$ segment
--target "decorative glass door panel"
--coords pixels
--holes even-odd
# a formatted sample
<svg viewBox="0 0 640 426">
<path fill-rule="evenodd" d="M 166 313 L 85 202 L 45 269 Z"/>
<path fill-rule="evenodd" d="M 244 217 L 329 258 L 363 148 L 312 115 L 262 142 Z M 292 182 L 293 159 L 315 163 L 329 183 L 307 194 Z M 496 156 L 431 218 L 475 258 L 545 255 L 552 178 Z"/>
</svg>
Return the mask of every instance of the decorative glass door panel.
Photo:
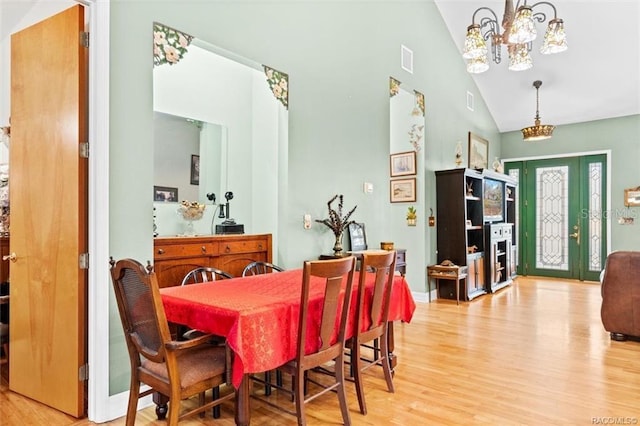
<svg viewBox="0 0 640 426">
<path fill-rule="evenodd" d="M 567 165 L 558 167 L 541 167 L 536 169 L 536 259 L 535 264 L 537 269 L 547 269 L 565 271 L 569 271 L 569 243 L 567 234 L 569 219 L 568 203 L 569 169 Z"/>
<path fill-rule="evenodd" d="M 522 226 L 518 233 L 521 260 L 518 269 L 518 274 L 547 276 L 585 280 L 598 280 L 599 274 L 604 265 L 606 248 L 606 154 L 580 157 L 573 157 L 506 163 L 506 173 L 519 177 L 519 222 Z"/>
</svg>

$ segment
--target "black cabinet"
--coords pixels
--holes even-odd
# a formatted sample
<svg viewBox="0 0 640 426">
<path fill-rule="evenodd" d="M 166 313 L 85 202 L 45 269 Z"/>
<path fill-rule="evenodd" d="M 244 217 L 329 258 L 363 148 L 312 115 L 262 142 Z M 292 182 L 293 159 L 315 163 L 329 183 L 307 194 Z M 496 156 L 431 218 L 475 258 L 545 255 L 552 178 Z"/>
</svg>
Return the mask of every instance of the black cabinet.
<svg viewBox="0 0 640 426">
<path fill-rule="evenodd" d="M 439 264 L 448 260 L 459 266 L 466 266 L 468 270 L 467 278 L 461 284 L 460 295 L 462 300 L 469 300 L 487 293 L 495 291 L 509 284 L 515 273 L 515 264 L 517 257 L 517 247 L 514 228 L 517 219 L 516 198 L 517 182 L 510 176 L 487 170 L 482 171 L 462 168 L 448 170 L 436 171 L 437 211 L 437 260 Z M 456 284 L 442 282 L 438 298 L 450 298 L 455 291 L 448 287 Z M 500 240 L 491 237 L 493 227 L 499 230 Z"/>
</svg>

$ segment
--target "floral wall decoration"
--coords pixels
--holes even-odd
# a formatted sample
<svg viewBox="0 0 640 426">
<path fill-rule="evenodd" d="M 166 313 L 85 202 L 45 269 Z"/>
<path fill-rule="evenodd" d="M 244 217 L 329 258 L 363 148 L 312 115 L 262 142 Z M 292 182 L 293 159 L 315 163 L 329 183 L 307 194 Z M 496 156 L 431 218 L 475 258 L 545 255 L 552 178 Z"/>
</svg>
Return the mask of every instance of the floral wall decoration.
<svg viewBox="0 0 640 426">
<path fill-rule="evenodd" d="M 418 108 L 424 118 L 425 115 L 425 99 L 424 94 L 416 90 L 414 90 L 414 94 L 417 108 Z"/>
<path fill-rule="evenodd" d="M 400 89 L 400 85 L 402 83 L 398 80 L 397 80 L 392 77 L 390 77 L 390 97 L 397 95 Z"/>
<path fill-rule="evenodd" d="M 270 89 L 274 95 L 276 99 L 280 101 L 287 110 L 288 108 L 288 74 L 274 69 L 267 66 L 263 65 L 264 70 Z"/>
<path fill-rule="evenodd" d="M 423 132 L 425 125 L 412 124 L 409 132 L 408 133 L 409 137 L 409 141 L 413 147 L 416 152 L 420 151 L 421 147 L 421 141 L 423 137 Z"/>
<path fill-rule="evenodd" d="M 165 64 L 173 65 L 179 62 L 187 52 L 187 49 L 194 37 L 187 34 L 158 23 L 154 23 L 153 42 L 154 62 L 154 66 Z"/>
</svg>

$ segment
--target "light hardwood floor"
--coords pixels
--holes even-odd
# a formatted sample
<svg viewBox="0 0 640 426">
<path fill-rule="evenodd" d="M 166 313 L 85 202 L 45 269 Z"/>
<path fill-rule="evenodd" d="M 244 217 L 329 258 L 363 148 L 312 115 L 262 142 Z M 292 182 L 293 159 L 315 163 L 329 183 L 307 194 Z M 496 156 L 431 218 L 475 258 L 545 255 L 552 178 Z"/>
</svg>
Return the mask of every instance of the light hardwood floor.
<svg viewBox="0 0 640 426">
<path fill-rule="evenodd" d="M 640 421 L 640 342 L 611 342 L 600 321 L 600 284 L 526 277 L 519 277 L 513 285 L 500 291 L 457 306 L 454 301 L 439 300 L 430 304 L 419 303 L 411 324 L 396 324 L 396 352 L 399 362 L 394 379 L 396 394 L 387 393 L 381 370 L 368 370 L 365 385 L 369 415 L 363 416 L 359 413 L 353 385 L 348 383 L 348 394 L 352 424 L 357 425 L 559 425 L 636 424 Z M 3 383 L 0 394 L 0 425 L 89 425 L 88 420 L 76 420 L 13 393 Z M 306 405 L 309 425 L 341 424 L 336 395 L 328 394 Z M 295 418 L 252 399 L 252 425 L 295 424 Z M 233 425 L 233 404 L 224 406 L 221 419 L 191 417 L 181 425 Z M 166 423 L 156 420 L 152 407 L 139 412 L 136 425 L 161 425 Z M 125 425 L 122 417 L 107 424 Z"/>
</svg>

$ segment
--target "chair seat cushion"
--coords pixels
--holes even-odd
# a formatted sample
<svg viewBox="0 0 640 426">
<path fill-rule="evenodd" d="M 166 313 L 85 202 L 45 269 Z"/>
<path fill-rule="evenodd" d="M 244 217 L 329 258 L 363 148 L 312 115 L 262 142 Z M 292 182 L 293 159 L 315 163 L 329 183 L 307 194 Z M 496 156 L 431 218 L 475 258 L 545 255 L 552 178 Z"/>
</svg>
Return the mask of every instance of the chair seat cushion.
<svg viewBox="0 0 640 426">
<path fill-rule="evenodd" d="M 224 378 L 224 374 L 226 370 L 226 348 L 222 346 L 203 345 L 188 350 L 178 355 L 178 370 L 180 371 L 181 387 L 186 388 L 196 383 L 218 376 Z M 166 364 L 153 362 L 143 357 L 140 368 L 147 373 L 162 379 L 164 382 L 169 382 Z"/>
</svg>

